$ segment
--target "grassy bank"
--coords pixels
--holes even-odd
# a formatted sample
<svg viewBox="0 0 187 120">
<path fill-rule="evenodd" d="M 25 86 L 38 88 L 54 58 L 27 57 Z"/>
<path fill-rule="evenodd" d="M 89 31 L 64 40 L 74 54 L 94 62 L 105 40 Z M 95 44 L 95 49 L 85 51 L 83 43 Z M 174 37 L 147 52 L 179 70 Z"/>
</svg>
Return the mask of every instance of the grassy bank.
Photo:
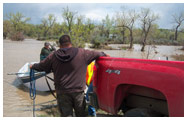
<svg viewBox="0 0 187 120">
<path fill-rule="evenodd" d="M 180 55 L 177 54 L 175 55 L 170 56 L 175 59 L 177 61 L 184 61 L 184 54 L 180 54 Z"/>
</svg>

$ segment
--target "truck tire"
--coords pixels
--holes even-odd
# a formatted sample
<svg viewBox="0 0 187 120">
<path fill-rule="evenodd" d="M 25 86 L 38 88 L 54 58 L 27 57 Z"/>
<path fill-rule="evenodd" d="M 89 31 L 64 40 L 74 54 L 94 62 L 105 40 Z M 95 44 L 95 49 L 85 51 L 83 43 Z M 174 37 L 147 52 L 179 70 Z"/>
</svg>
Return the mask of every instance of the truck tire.
<svg viewBox="0 0 187 120">
<path fill-rule="evenodd" d="M 124 113 L 124 116 L 127 117 L 160 117 L 161 115 L 156 112 L 149 109 L 143 108 L 135 108 L 131 109 Z"/>
</svg>

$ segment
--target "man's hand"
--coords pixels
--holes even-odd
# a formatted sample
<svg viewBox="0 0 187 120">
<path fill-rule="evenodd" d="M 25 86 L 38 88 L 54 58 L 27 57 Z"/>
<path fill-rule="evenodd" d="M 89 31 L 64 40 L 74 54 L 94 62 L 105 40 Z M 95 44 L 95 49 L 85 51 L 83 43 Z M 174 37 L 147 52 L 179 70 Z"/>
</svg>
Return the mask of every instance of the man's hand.
<svg viewBox="0 0 187 120">
<path fill-rule="evenodd" d="M 30 64 L 29 68 L 30 66 L 30 69 L 32 69 L 32 66 L 34 65 Z"/>
<path fill-rule="evenodd" d="M 103 52 L 100 52 L 104 55 L 101 56 L 105 57 L 109 57 L 111 56 Z"/>
<path fill-rule="evenodd" d="M 110 54 L 109 56 L 107 53 L 105 57 L 110 57 Z"/>
</svg>

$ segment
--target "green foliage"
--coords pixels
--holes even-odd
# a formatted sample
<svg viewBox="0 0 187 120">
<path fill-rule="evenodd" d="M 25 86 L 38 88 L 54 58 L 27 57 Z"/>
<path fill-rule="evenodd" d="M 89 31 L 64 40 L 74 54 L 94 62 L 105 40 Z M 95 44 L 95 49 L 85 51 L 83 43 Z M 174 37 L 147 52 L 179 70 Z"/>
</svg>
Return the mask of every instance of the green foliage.
<svg viewBox="0 0 187 120">
<path fill-rule="evenodd" d="M 24 24 L 30 20 L 30 18 L 26 18 L 22 13 L 18 12 L 15 14 L 11 13 L 8 15 L 6 15 L 6 16 L 13 26 L 15 32 L 16 31 L 21 32 L 23 29 Z"/>
<path fill-rule="evenodd" d="M 178 55 L 177 53 L 176 55 L 172 55 L 171 57 L 178 61 L 184 61 L 184 55 L 182 54 Z"/>
<path fill-rule="evenodd" d="M 54 26 L 52 27 L 51 32 L 52 36 L 59 36 L 65 33 L 66 29 L 65 31 L 65 26 L 62 25 L 58 23 L 54 23 Z"/>
<path fill-rule="evenodd" d="M 15 40 L 19 40 L 17 41 L 22 40 L 24 40 L 24 36 L 23 32 L 25 28 L 24 28 L 26 24 L 26 22 L 30 20 L 30 18 L 26 18 L 22 13 L 18 12 L 15 14 L 11 13 L 7 15 L 6 16 L 8 22 L 4 24 L 8 25 L 7 27 L 11 26 L 11 28 L 12 29 L 8 28 L 10 33 L 11 33 L 10 35 L 10 39 Z M 6 37 L 6 32 L 4 32 L 4 33 Z M 6 29 L 5 27 L 5 31 L 7 31 Z"/>
<path fill-rule="evenodd" d="M 37 36 L 37 27 L 35 25 L 31 24 L 25 24 L 23 27 L 23 31 L 24 35 L 25 35 L 32 38 L 36 38 Z"/>
<path fill-rule="evenodd" d="M 94 45 L 91 47 L 96 48 L 103 48 L 105 44 L 106 44 L 108 39 L 107 40 L 107 36 L 106 38 L 103 34 L 99 34 L 101 30 L 100 30 L 98 26 L 97 28 L 95 28 L 91 35 L 91 43 Z"/>
<path fill-rule="evenodd" d="M 41 31 L 43 35 L 43 37 L 46 37 L 51 35 L 51 30 L 53 27 L 56 21 L 56 17 L 52 14 L 50 14 L 49 13 L 48 18 L 43 18 L 42 20 Z"/>
<path fill-rule="evenodd" d="M 108 13 L 107 15 L 103 21 L 103 25 L 104 27 L 103 31 L 102 31 L 105 37 L 109 39 L 109 36 L 111 32 L 114 27 L 114 19 L 112 19 L 114 18 L 110 19 Z"/>
<path fill-rule="evenodd" d="M 176 40 L 180 43 L 179 44 L 184 46 L 184 32 L 182 31 L 178 33 L 178 40 Z"/>
<path fill-rule="evenodd" d="M 83 31 L 84 31 L 83 26 L 79 25 L 75 25 L 72 30 L 71 41 L 72 39 L 73 46 L 77 47 L 84 48 L 85 44 L 84 46 L 85 42 L 84 40 Z"/>
<path fill-rule="evenodd" d="M 9 22 L 11 21 L 5 20 L 3 22 L 3 39 L 5 39 L 9 36 L 12 29 L 12 24 Z"/>
<path fill-rule="evenodd" d="M 68 34 L 72 35 L 71 34 L 72 30 L 72 26 L 74 25 L 74 22 L 77 12 L 74 12 L 70 10 L 68 6 L 65 8 L 63 8 L 62 16 L 68 28 Z"/>
</svg>

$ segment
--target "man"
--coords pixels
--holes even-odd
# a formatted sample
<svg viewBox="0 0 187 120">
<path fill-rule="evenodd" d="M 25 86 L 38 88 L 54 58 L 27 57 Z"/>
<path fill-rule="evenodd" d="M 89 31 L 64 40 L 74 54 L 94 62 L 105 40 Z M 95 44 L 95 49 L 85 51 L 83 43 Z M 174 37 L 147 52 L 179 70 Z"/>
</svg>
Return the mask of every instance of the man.
<svg viewBox="0 0 187 120">
<path fill-rule="evenodd" d="M 44 46 L 41 51 L 40 56 L 40 61 L 44 60 L 51 52 L 56 50 L 55 47 L 50 44 L 51 43 L 46 42 L 45 41 Z M 50 47 L 51 47 L 51 48 L 50 49 Z"/>
<path fill-rule="evenodd" d="M 84 94 L 84 90 L 86 86 L 86 81 L 85 79 L 87 67 L 92 61 L 100 57 L 101 56 L 107 56 L 103 52 L 99 52 L 86 50 L 85 49 L 72 47 L 71 41 L 69 36 L 68 35 L 64 35 L 60 37 L 59 41 L 60 45 L 60 49 L 52 53 L 45 59 L 39 63 L 37 64 L 31 65 L 30 68 L 39 71 L 44 71 L 48 73 L 52 71 L 54 74 L 54 82 L 57 95 L 57 101 L 59 109 L 61 116 L 73 116 L 73 108 L 76 116 L 86 116 L 85 111 L 86 104 Z"/>
</svg>

